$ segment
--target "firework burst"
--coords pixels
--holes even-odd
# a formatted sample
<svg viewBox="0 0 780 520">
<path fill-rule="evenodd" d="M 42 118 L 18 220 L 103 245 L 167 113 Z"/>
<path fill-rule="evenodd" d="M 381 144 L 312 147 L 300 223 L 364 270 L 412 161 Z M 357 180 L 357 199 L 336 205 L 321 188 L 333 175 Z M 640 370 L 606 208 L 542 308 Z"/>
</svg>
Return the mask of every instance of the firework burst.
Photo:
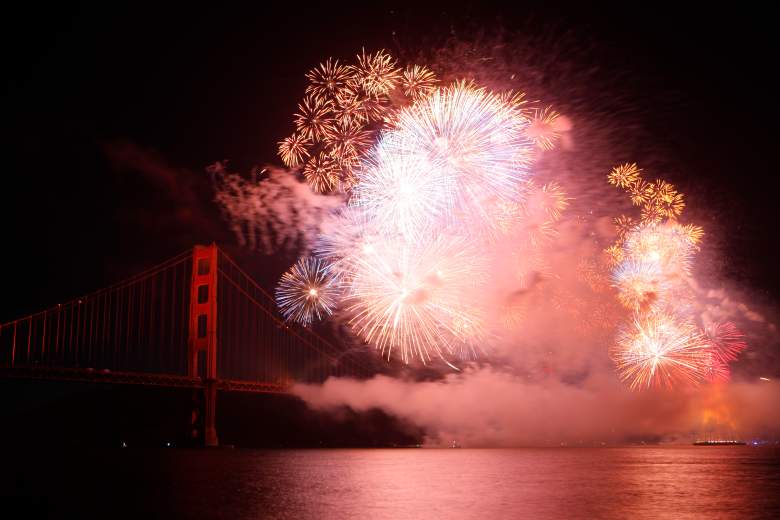
<svg viewBox="0 0 780 520">
<path fill-rule="evenodd" d="M 624 306 L 635 311 L 642 311 L 659 306 L 659 299 L 665 292 L 667 288 L 659 262 L 639 260 L 630 260 L 620 263 L 614 270 L 612 276 L 613 284 L 618 290 L 618 297 Z"/>
<path fill-rule="evenodd" d="M 303 173 L 307 181 L 314 191 L 321 193 L 328 193 L 334 190 L 339 179 L 338 174 L 339 170 L 337 162 L 329 155 L 321 151 L 319 154 L 307 162 L 303 169 Z"/>
<path fill-rule="evenodd" d="M 376 98 L 388 95 L 398 84 L 401 78 L 401 71 L 396 65 L 396 60 L 390 55 L 383 50 L 377 52 L 372 54 L 366 54 L 364 49 L 361 54 L 357 56 L 358 64 L 354 69 L 356 79 L 360 82 L 361 86 L 372 96 Z"/>
<path fill-rule="evenodd" d="M 713 366 L 707 339 L 692 323 L 680 320 L 666 313 L 650 313 L 643 315 L 636 314 L 631 323 L 621 328 L 618 334 L 617 342 L 611 354 L 618 368 L 618 376 L 633 390 L 655 387 L 671 388 L 679 384 L 699 384 L 709 379 Z"/>
<path fill-rule="evenodd" d="M 537 187 L 531 180 L 524 185 L 524 201 L 523 205 L 526 215 L 531 218 L 552 223 L 559 221 L 563 213 L 569 205 L 569 199 L 561 187 L 557 182 L 553 182 Z"/>
<path fill-rule="evenodd" d="M 295 115 L 295 123 L 298 131 L 303 138 L 311 140 L 315 142 L 319 141 L 332 130 L 331 104 L 329 100 L 323 100 L 320 98 L 312 96 L 306 96 L 298 106 L 298 111 Z"/>
<path fill-rule="evenodd" d="M 316 98 L 320 104 L 327 102 L 327 100 L 335 96 L 346 87 L 352 78 L 352 74 L 347 66 L 340 65 L 338 60 L 333 60 L 329 57 L 326 61 L 305 75 L 310 83 L 306 89 L 306 93 L 310 94 Z"/>
<path fill-rule="evenodd" d="M 695 244 L 691 242 L 689 234 L 678 224 L 670 222 L 660 224 L 649 224 L 640 226 L 626 235 L 624 246 L 627 257 L 641 261 L 658 263 L 668 276 L 681 276 L 690 274 L 693 256 L 696 250 Z"/>
<path fill-rule="evenodd" d="M 639 181 L 641 172 L 636 163 L 629 164 L 628 163 L 614 167 L 607 177 L 609 183 L 620 188 L 624 188 L 627 189 L 633 186 Z"/>
<path fill-rule="evenodd" d="M 279 154 L 286 166 L 291 167 L 297 167 L 309 157 L 309 152 L 306 147 L 310 144 L 310 140 L 295 132 L 294 134 L 278 143 L 279 147 Z"/>
<path fill-rule="evenodd" d="M 329 131 L 324 137 L 324 141 L 333 157 L 342 165 L 347 164 L 356 163 L 359 156 L 371 145 L 373 138 L 372 133 L 364 129 L 364 127 L 354 121 L 348 121 L 341 119 L 330 127 Z"/>
<path fill-rule="evenodd" d="M 465 82 L 460 82 L 446 88 L 437 89 L 425 99 L 398 112 L 395 130 L 403 137 L 397 141 L 404 147 L 398 153 L 414 156 L 420 162 L 450 181 L 453 187 L 453 214 L 463 216 L 470 225 L 482 223 L 487 215 L 485 205 L 492 201 L 517 200 L 519 184 L 528 176 L 527 165 L 532 155 L 533 145 L 524 134 L 528 122 L 500 101 L 496 95 Z"/>
<path fill-rule="evenodd" d="M 396 132 L 385 137 L 363 161 L 357 173 L 359 180 L 352 203 L 365 209 L 380 227 L 383 233 L 393 236 L 399 234 L 410 239 L 432 230 L 438 224 L 446 223 L 446 219 L 441 219 L 452 206 L 453 181 L 444 171 L 428 164 L 420 155 L 403 153 L 404 145 L 398 141 L 404 138 Z"/>
<path fill-rule="evenodd" d="M 533 110 L 531 121 L 526 130 L 526 134 L 541 150 L 550 150 L 555 147 L 555 143 L 560 136 L 556 125 L 556 121 L 560 115 L 554 110 L 550 106 Z"/>
<path fill-rule="evenodd" d="M 438 80 L 435 74 L 427 68 L 423 66 L 411 65 L 404 70 L 402 81 L 402 87 L 406 96 L 416 101 L 428 95 L 433 91 Z"/>
<path fill-rule="evenodd" d="M 303 325 L 310 325 L 315 318 L 318 320 L 327 315 L 331 315 L 339 296 L 339 288 L 326 263 L 319 259 L 311 257 L 303 257 L 292 268 L 281 277 L 276 289 L 276 298 L 277 304 L 286 320 L 298 322 Z"/>
<path fill-rule="evenodd" d="M 436 358 L 445 359 L 447 355 L 456 355 L 464 351 L 464 344 L 474 344 L 482 335 L 481 314 L 477 307 L 470 305 L 468 294 L 476 288 L 485 275 L 485 269 L 480 258 L 463 239 L 441 235 L 431 240 L 412 244 L 402 241 L 383 240 L 371 247 L 364 247 L 356 256 L 350 279 L 346 310 L 351 316 L 350 326 L 364 340 L 375 345 L 388 360 L 395 350 L 405 363 L 415 357 L 426 363 Z"/>
</svg>

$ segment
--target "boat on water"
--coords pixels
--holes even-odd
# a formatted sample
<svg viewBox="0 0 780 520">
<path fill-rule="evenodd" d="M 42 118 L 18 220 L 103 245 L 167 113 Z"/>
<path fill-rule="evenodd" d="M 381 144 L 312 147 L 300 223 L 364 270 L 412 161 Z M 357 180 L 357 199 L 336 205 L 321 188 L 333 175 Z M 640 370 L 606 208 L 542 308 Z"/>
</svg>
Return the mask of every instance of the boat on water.
<svg viewBox="0 0 780 520">
<path fill-rule="evenodd" d="M 695 446 L 719 446 L 742 445 L 746 445 L 746 441 L 732 440 L 698 440 L 692 443 Z"/>
</svg>

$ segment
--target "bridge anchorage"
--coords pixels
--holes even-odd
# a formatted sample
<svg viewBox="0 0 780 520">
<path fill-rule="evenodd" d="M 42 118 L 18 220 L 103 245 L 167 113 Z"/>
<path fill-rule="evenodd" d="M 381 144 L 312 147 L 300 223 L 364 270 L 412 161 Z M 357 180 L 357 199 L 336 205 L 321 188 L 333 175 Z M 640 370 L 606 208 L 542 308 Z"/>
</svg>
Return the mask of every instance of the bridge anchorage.
<svg viewBox="0 0 780 520">
<path fill-rule="evenodd" d="M 309 329 L 285 323 L 278 314 L 273 297 L 258 284 L 215 244 L 197 246 L 128 279 L 65 303 L 0 325 L 0 377 L 35 380 L 49 380 L 191 388 L 197 409 L 193 410 L 190 429 L 205 446 L 218 446 L 217 421 L 217 392 L 288 393 L 295 382 L 319 383 L 331 376 L 367 377 L 375 372 L 358 353 L 343 349 Z"/>
</svg>

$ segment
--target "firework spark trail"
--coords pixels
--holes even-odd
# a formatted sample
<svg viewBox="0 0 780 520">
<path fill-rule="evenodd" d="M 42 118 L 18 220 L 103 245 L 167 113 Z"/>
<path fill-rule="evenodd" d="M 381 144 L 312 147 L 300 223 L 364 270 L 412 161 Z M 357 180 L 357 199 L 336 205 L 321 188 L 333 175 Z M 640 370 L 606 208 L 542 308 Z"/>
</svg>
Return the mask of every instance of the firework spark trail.
<svg viewBox="0 0 780 520">
<path fill-rule="evenodd" d="M 305 325 L 311 324 L 314 319 L 320 320 L 327 315 L 331 315 L 339 297 L 340 289 L 327 264 L 321 260 L 313 257 L 305 257 L 300 259 L 288 272 L 284 273 L 277 286 L 275 295 L 277 304 L 286 319 Z"/>
</svg>

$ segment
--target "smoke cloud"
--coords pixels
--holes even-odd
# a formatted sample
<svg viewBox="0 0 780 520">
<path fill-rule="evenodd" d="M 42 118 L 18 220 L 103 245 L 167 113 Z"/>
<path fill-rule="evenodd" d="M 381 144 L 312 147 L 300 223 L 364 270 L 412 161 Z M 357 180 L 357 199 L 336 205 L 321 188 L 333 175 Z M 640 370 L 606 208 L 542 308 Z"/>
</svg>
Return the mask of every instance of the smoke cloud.
<svg viewBox="0 0 780 520">
<path fill-rule="evenodd" d="M 780 434 L 780 389 L 774 381 L 761 384 L 734 383 L 720 387 L 708 387 L 680 392 L 663 391 L 635 394 L 622 387 L 611 373 L 597 373 L 576 384 L 567 384 L 555 378 L 532 382 L 521 376 L 495 368 L 482 368 L 445 376 L 444 380 L 423 382 L 379 376 L 367 381 L 331 378 L 321 386 L 300 385 L 294 391 L 312 407 L 319 410 L 331 410 L 345 405 L 358 412 L 378 408 L 422 427 L 429 433 L 425 442 L 431 445 L 444 445 L 454 441 L 468 447 L 506 447 L 536 445 L 568 445 L 634 442 L 690 442 L 694 437 L 715 436 L 771 437 Z"/>
</svg>

